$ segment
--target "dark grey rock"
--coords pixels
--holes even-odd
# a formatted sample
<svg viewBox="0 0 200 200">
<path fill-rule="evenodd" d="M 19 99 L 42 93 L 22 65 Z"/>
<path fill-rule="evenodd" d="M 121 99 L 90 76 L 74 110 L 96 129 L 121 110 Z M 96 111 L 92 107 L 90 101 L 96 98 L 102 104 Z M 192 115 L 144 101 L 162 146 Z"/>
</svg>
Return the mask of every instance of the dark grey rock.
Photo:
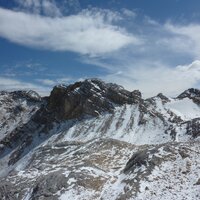
<svg viewBox="0 0 200 200">
<path fill-rule="evenodd" d="M 50 173 L 48 175 L 42 176 L 37 180 L 32 191 L 31 200 L 43 199 L 44 200 L 56 200 L 58 199 L 58 195 L 57 197 L 56 192 L 64 188 L 67 188 L 68 186 L 67 179 L 63 173 L 63 171 L 58 171 Z"/>
</svg>

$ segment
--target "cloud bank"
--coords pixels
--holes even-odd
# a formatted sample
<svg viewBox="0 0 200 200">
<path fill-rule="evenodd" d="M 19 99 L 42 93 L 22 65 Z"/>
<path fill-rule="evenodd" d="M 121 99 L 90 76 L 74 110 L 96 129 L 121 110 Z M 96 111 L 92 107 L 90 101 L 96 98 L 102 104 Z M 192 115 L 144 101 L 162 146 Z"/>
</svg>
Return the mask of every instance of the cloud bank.
<svg viewBox="0 0 200 200">
<path fill-rule="evenodd" d="M 113 52 L 118 50 L 128 45 L 136 45 L 140 43 L 140 39 L 133 35 L 126 32 L 126 30 L 112 24 L 112 23 L 119 18 L 111 11 L 97 10 L 94 12 L 87 10 L 85 10 L 78 14 L 62 17 L 48 17 L 9 10 L 0 8 L 0 36 L 16 43 L 27 46 L 56 51 L 70 51 L 91 56 Z"/>
<path fill-rule="evenodd" d="M 136 69 L 130 65 L 125 71 L 126 72 L 120 71 L 117 73 L 110 74 L 106 77 L 102 77 L 104 80 L 118 83 L 124 86 L 126 89 L 131 90 L 138 89 L 142 92 L 144 97 L 149 97 L 154 96 L 161 92 L 167 95 L 174 97 L 190 87 L 198 87 L 200 82 L 200 61 L 197 60 L 187 65 L 180 65 L 173 68 L 168 67 L 164 66 L 160 63 L 155 63 L 153 67 L 144 66 Z"/>
</svg>

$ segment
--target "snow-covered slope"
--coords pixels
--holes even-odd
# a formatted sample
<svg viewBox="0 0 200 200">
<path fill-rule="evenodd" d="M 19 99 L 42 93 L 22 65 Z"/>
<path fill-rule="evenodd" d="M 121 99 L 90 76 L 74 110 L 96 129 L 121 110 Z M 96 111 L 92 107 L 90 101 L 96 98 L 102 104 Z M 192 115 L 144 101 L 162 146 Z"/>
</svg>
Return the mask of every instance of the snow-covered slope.
<svg viewBox="0 0 200 200">
<path fill-rule="evenodd" d="M 129 105 L 125 104 L 125 105 L 119 107 L 115 107 L 114 113 L 109 113 L 93 118 L 88 119 L 84 119 L 78 122 L 69 129 L 61 132 L 55 140 L 60 142 L 65 141 L 71 141 L 75 140 L 80 141 L 87 141 L 96 138 L 111 138 L 120 140 L 128 142 L 135 144 L 148 144 L 161 143 L 166 142 L 171 140 L 170 134 L 164 134 L 165 129 L 167 129 L 168 125 L 165 126 L 164 122 L 159 118 L 155 118 L 151 112 L 142 115 L 138 105 Z"/>
<path fill-rule="evenodd" d="M 31 158 L 26 158 L 21 162 L 21 166 L 0 182 L 0 198 L 6 195 L 7 199 L 46 199 L 74 200 L 85 199 L 92 200 L 96 199 L 107 200 L 123 199 L 140 200 L 147 199 L 180 200 L 184 199 L 193 200 L 199 199 L 199 193 L 200 185 L 199 181 L 200 163 L 200 150 L 198 142 L 187 143 L 170 143 L 158 145 L 145 146 L 137 146 L 117 140 L 107 139 L 99 139 L 83 143 L 73 142 L 58 143 L 55 145 L 49 145 L 40 148 L 35 151 Z"/>
<path fill-rule="evenodd" d="M 22 91 L 18 91 L 14 92 L 0 92 L 0 140 L 2 139 L 16 128 L 28 122 L 28 121 L 33 114 L 39 109 L 40 105 L 40 97 L 36 95 L 36 93 L 31 91 L 24 92 Z M 34 96 L 30 96 L 34 94 L 35 94 Z"/>
<path fill-rule="evenodd" d="M 190 89 L 175 98 L 169 98 L 161 94 L 148 99 L 143 99 L 139 91 L 130 92 L 115 84 L 108 84 L 96 79 L 90 79 L 67 86 L 61 85 L 54 87 L 49 97 L 41 98 L 33 92 L 2 92 L 0 96 L 0 114 L 1 119 L 0 140 L 0 174 L 1 178 L 0 189 L 0 199 L 46 200 L 67 199 L 99 199 L 103 200 L 126 199 L 188 199 L 199 199 L 200 183 L 200 162 L 200 148 L 200 91 L 196 89 Z"/>
<path fill-rule="evenodd" d="M 199 118 L 200 116 L 200 106 L 195 103 L 190 99 L 186 97 L 187 98 L 181 99 L 171 99 L 171 101 L 170 102 L 166 104 L 166 108 L 167 108 L 177 115 L 181 117 L 181 119 L 186 120 L 190 120 L 194 118 Z"/>
<path fill-rule="evenodd" d="M 120 106 L 115 106 L 115 109 L 113 113 L 106 113 L 103 115 L 79 121 L 72 126 L 68 129 L 60 132 L 58 136 L 59 137 L 55 137 L 55 141 L 68 141 L 72 140 L 83 141 L 87 141 L 96 138 L 111 138 L 120 140 L 128 142 L 139 145 L 146 144 L 154 144 L 165 143 L 171 141 L 186 141 L 193 138 L 191 134 L 187 134 L 187 122 L 190 120 L 195 119 L 200 117 L 200 106 L 192 101 L 193 100 L 187 98 L 183 99 L 175 99 L 169 98 L 167 102 L 165 102 L 159 97 L 155 97 L 150 100 L 154 102 L 153 103 L 148 100 L 138 104 L 127 104 Z"/>
</svg>

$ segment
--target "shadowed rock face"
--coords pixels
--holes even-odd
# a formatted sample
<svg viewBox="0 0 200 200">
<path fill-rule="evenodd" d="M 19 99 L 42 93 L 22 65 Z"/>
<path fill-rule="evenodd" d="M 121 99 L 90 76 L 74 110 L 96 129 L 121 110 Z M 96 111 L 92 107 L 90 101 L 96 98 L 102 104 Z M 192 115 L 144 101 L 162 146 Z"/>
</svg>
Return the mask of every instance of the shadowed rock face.
<svg viewBox="0 0 200 200">
<path fill-rule="evenodd" d="M 130 92 L 124 89 L 120 86 L 113 84 L 107 84 L 97 79 L 93 79 L 89 80 L 85 80 L 84 82 L 78 82 L 72 85 L 67 86 L 62 86 L 62 85 L 54 87 L 49 98 L 48 109 L 55 113 L 57 118 L 63 120 L 77 118 L 83 115 L 83 114 L 87 115 L 96 116 L 104 112 L 112 112 L 115 104 L 119 105 L 128 104 L 138 103 L 141 99 L 141 92 L 137 91 Z"/>
</svg>

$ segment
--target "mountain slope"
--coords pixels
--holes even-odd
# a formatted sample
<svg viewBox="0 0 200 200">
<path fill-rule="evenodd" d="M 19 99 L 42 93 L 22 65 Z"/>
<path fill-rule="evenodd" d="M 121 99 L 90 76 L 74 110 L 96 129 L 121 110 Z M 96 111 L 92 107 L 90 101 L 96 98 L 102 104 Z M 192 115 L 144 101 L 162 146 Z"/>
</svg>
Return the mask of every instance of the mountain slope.
<svg viewBox="0 0 200 200">
<path fill-rule="evenodd" d="M 2 119 L 0 134 L 0 175 L 1 179 L 0 190 L 0 199 L 159 199 L 165 199 L 169 198 L 174 199 L 198 199 L 200 166 L 199 160 L 200 112 L 200 91 L 196 89 L 188 89 L 176 98 L 169 98 L 160 93 L 156 96 L 148 99 L 143 99 L 141 93 L 137 90 L 130 92 L 115 84 L 105 83 L 97 79 L 90 79 L 67 86 L 61 85 L 54 87 L 49 97 L 42 98 L 33 92 L 0 92 L 0 111 Z"/>
<path fill-rule="evenodd" d="M 29 160 L 25 159 L 20 164 L 16 170 L 12 172 L 9 176 L 1 180 L 0 191 L 1 197 L 8 195 L 10 199 L 106 199 L 170 199 L 198 199 L 199 195 L 199 189 L 200 151 L 199 142 L 183 143 L 170 143 L 158 145 L 142 146 L 136 146 L 128 143 L 110 139 L 101 139 L 99 140 L 93 140 L 85 143 L 71 142 L 67 142 L 54 145 L 49 145 L 37 149 Z"/>
</svg>

